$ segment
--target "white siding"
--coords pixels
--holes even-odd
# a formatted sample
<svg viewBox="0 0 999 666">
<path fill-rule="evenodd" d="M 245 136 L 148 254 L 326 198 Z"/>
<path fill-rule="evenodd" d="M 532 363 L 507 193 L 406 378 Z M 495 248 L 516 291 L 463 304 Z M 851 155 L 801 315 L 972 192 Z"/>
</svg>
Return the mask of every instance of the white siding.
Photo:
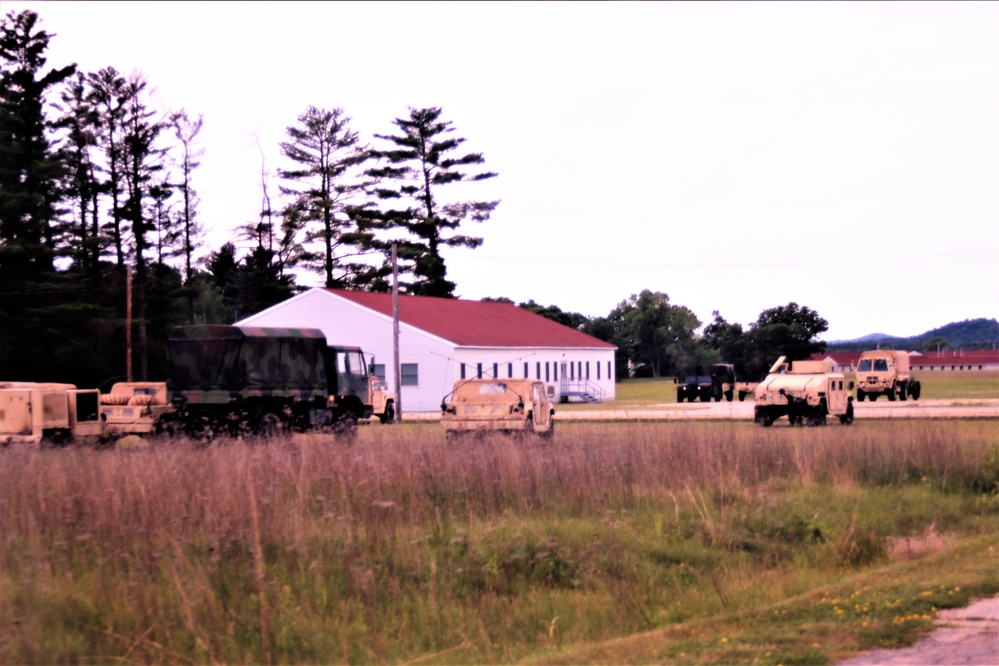
<svg viewBox="0 0 999 666">
<path fill-rule="evenodd" d="M 460 363 L 466 363 L 466 377 L 475 377 L 478 363 L 483 363 L 483 376 L 492 376 L 493 363 L 499 364 L 500 377 L 507 377 L 508 364 L 513 363 L 514 377 L 524 377 L 524 362 L 528 363 L 528 376 L 535 379 L 540 362 L 542 379 L 559 394 L 560 381 L 555 380 L 555 367 L 563 361 L 575 363 L 572 376 L 577 377 L 580 362 L 585 380 L 587 361 L 590 365 L 589 381 L 605 390 L 604 400 L 614 400 L 615 394 L 613 371 L 615 350 L 567 348 L 455 348 L 452 343 L 405 324 L 400 324 L 400 363 L 418 363 L 419 385 L 402 387 L 401 404 L 403 412 L 434 412 L 439 410 L 441 401 L 460 377 Z M 316 328 L 321 329 L 330 345 L 361 347 L 370 364 L 372 359 L 386 366 L 386 382 L 392 392 L 397 388 L 393 368 L 392 319 L 321 289 L 312 289 L 268 309 L 239 321 L 238 325 L 281 327 Z M 545 380 L 545 363 L 549 366 L 549 380 Z M 596 365 L 600 365 L 598 381 Z M 558 378 L 563 378 L 559 367 Z"/>
</svg>

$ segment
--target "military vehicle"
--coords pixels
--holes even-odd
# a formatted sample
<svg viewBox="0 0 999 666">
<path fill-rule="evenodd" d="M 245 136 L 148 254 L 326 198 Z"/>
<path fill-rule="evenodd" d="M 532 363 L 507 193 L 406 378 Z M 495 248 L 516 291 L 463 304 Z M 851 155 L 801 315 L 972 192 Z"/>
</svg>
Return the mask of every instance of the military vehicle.
<svg viewBox="0 0 999 666">
<path fill-rule="evenodd" d="M 442 416 L 441 420 L 447 441 L 453 441 L 465 434 L 481 434 L 492 432 L 535 435 L 543 439 L 554 438 L 554 416 L 555 412 L 543 382 L 527 379 L 469 379 L 456 382 L 452 391 L 444 399 L 441 404 Z"/>
<path fill-rule="evenodd" d="M 839 417 L 841 424 L 850 425 L 854 418 L 852 390 L 852 382 L 847 382 L 843 374 L 831 372 L 831 363 L 827 361 L 800 361 L 788 362 L 782 355 L 771 368 L 767 377 L 758 384 L 755 393 L 754 421 L 766 427 L 772 426 L 775 420 L 786 415 L 791 425 L 807 424 L 812 426 L 825 425 L 827 416 Z"/>
<path fill-rule="evenodd" d="M 889 350 L 871 350 L 862 352 L 856 371 L 857 400 L 863 402 L 866 396 L 873 402 L 881 395 L 886 395 L 889 401 L 899 399 L 905 401 L 910 395 L 915 400 L 919 399 L 921 391 L 920 382 L 913 378 L 910 371 L 910 361 L 908 352 Z"/>
<path fill-rule="evenodd" d="M 718 402 L 724 399 L 731 402 L 737 392 L 741 401 L 755 390 L 756 382 L 737 381 L 734 364 L 712 364 L 707 367 L 707 374 L 701 374 L 700 367 L 696 368 L 694 374 L 682 375 L 674 379 L 677 386 L 677 402 L 687 401 L 692 402 L 699 399 L 703 402 L 709 402 L 713 399 Z"/>
<path fill-rule="evenodd" d="M 136 435 L 145 435 L 159 433 L 169 421 L 176 408 L 168 402 L 166 382 L 117 382 L 112 386 L 111 391 L 100 396 L 100 405 L 101 416 L 107 436 Z"/>
<path fill-rule="evenodd" d="M 79 440 L 100 440 L 104 434 L 99 408 L 99 391 L 95 389 L 78 389 L 75 385 L 58 383 L 12 382 L 0 382 L 0 444 L 5 445 L 23 443 L 38 445 L 43 444 L 60 445 Z"/>
<path fill-rule="evenodd" d="M 322 332 L 317 329 L 268 328 L 237 326 L 208 325 L 173 328 L 168 337 L 168 399 L 176 411 L 176 422 L 192 435 L 221 433 L 236 434 L 246 431 L 261 434 L 271 434 L 292 429 L 302 431 L 317 428 L 344 429 L 375 413 L 371 400 L 375 398 L 382 422 L 394 420 L 394 400 L 369 376 L 362 350 L 355 347 L 329 347 Z"/>
</svg>

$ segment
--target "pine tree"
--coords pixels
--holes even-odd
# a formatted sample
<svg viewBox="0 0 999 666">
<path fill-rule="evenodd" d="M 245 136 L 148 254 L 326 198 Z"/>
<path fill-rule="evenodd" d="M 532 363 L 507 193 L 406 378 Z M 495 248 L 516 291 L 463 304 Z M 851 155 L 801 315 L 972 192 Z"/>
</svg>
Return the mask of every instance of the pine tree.
<svg viewBox="0 0 999 666">
<path fill-rule="evenodd" d="M 409 118 L 393 120 L 401 134 L 374 136 L 395 146 L 372 153 L 383 163 L 366 173 L 380 181 L 375 191 L 382 208 L 356 208 L 351 211 L 358 220 L 366 220 L 369 226 L 403 232 L 404 238 L 399 243 L 399 257 L 409 265 L 403 268 L 413 274 L 413 279 L 405 288 L 409 293 L 453 298 L 455 283 L 449 280 L 441 250 L 444 246 L 476 248 L 482 244 L 482 238 L 457 233 L 459 226 L 467 220 L 482 222 L 488 220 L 500 201 L 444 201 L 442 190 L 446 185 L 481 181 L 495 177 L 497 173 L 486 171 L 467 173 L 464 168 L 485 163 L 482 153 L 453 154 L 466 139 L 451 136 L 454 130 L 452 122 L 441 120 L 441 107 L 410 109 Z"/>
<path fill-rule="evenodd" d="M 359 197 L 365 197 L 370 182 L 363 177 L 360 167 L 369 158 L 369 148 L 359 143 L 358 134 L 349 129 L 350 118 L 337 108 L 327 110 L 310 106 L 298 119 L 298 125 L 286 128 L 289 141 L 280 143 L 282 153 L 297 166 L 280 172 L 281 177 L 291 184 L 281 188 L 282 193 L 294 197 L 290 221 L 300 221 L 305 229 L 304 245 L 319 243 L 321 252 L 301 256 L 303 263 L 323 276 L 326 287 L 350 287 L 356 285 L 358 276 L 370 269 L 360 258 L 370 246 L 373 236 L 369 230 L 356 224 L 347 214 L 348 206 L 357 204 Z"/>
</svg>

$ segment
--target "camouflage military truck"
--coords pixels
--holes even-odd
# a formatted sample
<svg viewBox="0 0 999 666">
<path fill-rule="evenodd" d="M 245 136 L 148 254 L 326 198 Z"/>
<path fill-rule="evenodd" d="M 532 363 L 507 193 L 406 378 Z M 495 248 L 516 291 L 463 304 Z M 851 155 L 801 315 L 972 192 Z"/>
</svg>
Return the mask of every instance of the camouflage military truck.
<svg viewBox="0 0 999 666">
<path fill-rule="evenodd" d="M 544 439 L 554 438 L 554 410 L 543 382 L 526 379 L 471 379 L 457 381 L 451 393 L 441 403 L 442 415 L 441 421 L 447 441 L 453 441 L 462 435 L 495 432 L 536 435 Z"/>
<path fill-rule="evenodd" d="M 100 396 L 101 419 L 104 423 L 106 436 L 116 436 L 133 434 L 142 435 L 158 433 L 168 424 L 175 410 L 174 406 L 168 403 L 166 382 L 118 382 L 113 385 L 110 392 Z"/>
<path fill-rule="evenodd" d="M 330 407 L 326 360 L 328 354 L 325 336 L 318 329 L 266 328 L 214 325 L 175 327 L 168 335 L 168 370 L 167 385 L 169 400 L 176 410 L 176 420 L 189 434 L 196 435 L 220 433 L 237 434 L 243 431 L 268 434 L 291 428 L 302 430 L 333 425 L 345 419 L 346 414 L 338 414 Z"/>
<path fill-rule="evenodd" d="M 867 397 L 873 402 L 881 395 L 886 395 L 889 401 L 899 399 L 905 401 L 910 395 L 915 400 L 919 399 L 921 391 L 920 383 L 911 375 L 909 353 L 904 351 L 884 350 L 871 350 L 862 352 L 856 372 L 857 400 L 861 402 Z"/>
<path fill-rule="evenodd" d="M 18 443 L 59 445 L 81 440 L 100 440 L 104 434 L 99 409 L 99 391 L 95 389 L 79 389 L 71 384 L 23 382 L 0 382 L 0 445 L 5 446 Z"/>
<path fill-rule="evenodd" d="M 789 364 L 783 356 L 777 360 L 766 378 L 756 386 L 754 420 L 765 427 L 772 426 L 775 420 L 786 415 L 791 425 L 807 424 L 812 426 L 825 425 L 827 416 L 836 416 L 844 426 L 851 424 L 854 418 L 851 390 L 853 384 L 847 382 L 842 374 L 830 372 L 831 366 L 828 361 L 795 361 Z"/>
</svg>

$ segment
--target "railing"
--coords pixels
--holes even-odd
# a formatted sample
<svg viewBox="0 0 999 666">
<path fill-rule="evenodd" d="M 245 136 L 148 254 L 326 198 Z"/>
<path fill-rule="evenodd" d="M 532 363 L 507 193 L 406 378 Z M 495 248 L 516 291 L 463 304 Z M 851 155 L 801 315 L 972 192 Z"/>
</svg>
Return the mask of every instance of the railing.
<svg viewBox="0 0 999 666">
<path fill-rule="evenodd" d="M 602 402 L 606 394 L 606 390 L 599 385 L 586 379 L 574 380 L 570 380 L 563 377 L 560 382 L 560 393 L 563 398 L 574 396 L 582 397 L 585 401 Z"/>
</svg>

